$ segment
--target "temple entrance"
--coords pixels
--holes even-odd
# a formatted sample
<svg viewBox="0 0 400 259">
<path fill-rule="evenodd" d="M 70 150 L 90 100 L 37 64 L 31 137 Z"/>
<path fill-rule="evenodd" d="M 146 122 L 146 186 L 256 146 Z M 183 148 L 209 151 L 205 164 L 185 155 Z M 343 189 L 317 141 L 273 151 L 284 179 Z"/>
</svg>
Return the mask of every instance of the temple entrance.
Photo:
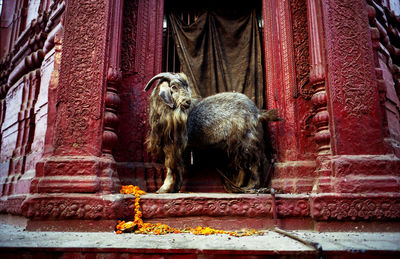
<svg viewBox="0 0 400 259">
<path fill-rule="evenodd" d="M 286 119 L 285 123 L 268 124 L 271 138 L 270 153 L 276 162 L 272 168 L 271 186 L 277 189 L 283 189 L 287 192 L 308 192 L 312 190 L 315 175 L 317 143 L 313 140 L 315 129 L 312 119 L 316 109 L 311 99 L 313 92 L 309 83 L 309 70 L 310 72 L 306 0 L 278 1 L 246 1 L 246 4 L 223 1 L 203 1 L 189 4 L 183 1 L 126 1 L 124 7 L 121 60 L 123 78 L 119 91 L 121 105 L 119 109 L 120 123 L 118 130 L 118 143 L 113 151 L 121 183 L 138 185 L 149 192 L 154 192 L 161 186 L 165 175 L 163 162 L 152 160 L 146 148 L 145 141 L 148 131 L 148 94 L 143 94 L 143 87 L 155 75 L 163 71 L 174 72 L 184 71 L 203 97 L 225 91 L 243 92 L 261 108 L 278 109 L 280 116 Z M 206 169 L 198 172 L 194 169 L 189 171 L 196 179 L 185 177 L 187 183 L 191 183 L 197 189 L 186 189 L 195 192 L 224 192 L 214 162 L 226 165 L 224 158 L 202 160 L 200 155 L 193 157 L 194 164 L 192 168 L 198 165 Z M 297 177 L 296 171 L 304 172 L 301 179 Z"/>
<path fill-rule="evenodd" d="M 202 1 L 194 4 L 183 1 L 165 1 L 165 13 L 163 25 L 163 72 L 184 72 L 202 98 L 221 92 L 240 92 L 246 94 L 261 109 L 265 108 L 265 86 L 264 82 L 261 37 L 262 33 L 261 10 L 261 1 L 256 1 L 233 3 L 229 1 Z M 220 174 L 229 173 L 229 161 L 225 153 L 218 150 L 197 151 L 187 154 L 188 171 L 185 177 L 185 183 L 183 187 L 184 191 L 197 191 L 218 192 L 223 191 Z"/>
</svg>

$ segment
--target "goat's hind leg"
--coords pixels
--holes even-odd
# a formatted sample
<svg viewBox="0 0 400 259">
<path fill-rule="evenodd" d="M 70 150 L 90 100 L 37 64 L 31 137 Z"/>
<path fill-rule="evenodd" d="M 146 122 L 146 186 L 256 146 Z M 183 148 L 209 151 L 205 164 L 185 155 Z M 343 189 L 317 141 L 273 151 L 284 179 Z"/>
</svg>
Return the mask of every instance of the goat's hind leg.
<svg viewBox="0 0 400 259">
<path fill-rule="evenodd" d="M 264 179 L 266 170 L 265 166 L 269 165 L 264 153 L 264 145 L 255 139 L 250 139 L 254 141 L 250 141 L 246 142 L 250 145 L 247 146 L 248 154 L 245 158 L 246 161 L 248 161 L 248 166 L 246 170 L 248 173 L 248 180 L 247 185 L 242 188 L 246 192 L 251 192 L 252 190 L 256 190 L 263 186 Z"/>
<path fill-rule="evenodd" d="M 260 170 L 259 166 L 254 165 L 250 167 L 247 171 L 249 175 L 247 185 L 242 187 L 243 191 L 246 192 L 252 192 L 252 190 L 256 190 L 256 189 L 260 188 L 261 182 L 259 171 Z"/>
<path fill-rule="evenodd" d="M 264 186 L 268 180 L 269 175 L 268 175 L 270 167 L 270 163 L 266 157 L 267 156 L 261 155 L 260 158 L 259 162 L 254 163 L 250 168 L 249 173 L 250 171 L 250 178 L 247 186 L 242 189 L 244 189 L 246 193 L 270 193 L 270 189 L 269 188 L 265 188 Z M 260 152 L 259 154 L 260 154 L 264 154 Z"/>
</svg>

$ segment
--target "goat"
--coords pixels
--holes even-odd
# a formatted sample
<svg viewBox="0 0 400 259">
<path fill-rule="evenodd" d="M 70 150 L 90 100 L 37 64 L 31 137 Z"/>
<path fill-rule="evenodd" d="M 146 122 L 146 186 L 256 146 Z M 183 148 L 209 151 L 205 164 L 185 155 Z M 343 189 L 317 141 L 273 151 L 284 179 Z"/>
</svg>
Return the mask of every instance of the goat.
<svg viewBox="0 0 400 259">
<path fill-rule="evenodd" d="M 178 192 L 182 184 L 185 167 L 184 154 L 186 150 L 216 148 L 223 150 L 230 161 L 230 165 L 236 172 L 236 183 L 229 182 L 229 179 L 225 178 L 231 186 L 230 191 L 237 192 L 250 192 L 261 187 L 262 182 L 269 164 L 265 154 L 264 132 L 262 122 L 279 120 L 275 110 L 263 111 L 259 110 L 251 100 L 243 94 L 232 92 L 219 93 L 202 99 L 197 98 L 197 93 L 189 83 L 187 76 L 183 73 L 171 73 L 165 72 L 154 76 L 147 84 L 144 89 L 145 92 L 149 90 L 155 80 L 159 80 L 150 97 L 150 109 L 149 114 L 150 132 L 146 140 L 148 150 L 153 156 L 164 160 L 166 171 L 166 178 L 157 193 Z"/>
</svg>

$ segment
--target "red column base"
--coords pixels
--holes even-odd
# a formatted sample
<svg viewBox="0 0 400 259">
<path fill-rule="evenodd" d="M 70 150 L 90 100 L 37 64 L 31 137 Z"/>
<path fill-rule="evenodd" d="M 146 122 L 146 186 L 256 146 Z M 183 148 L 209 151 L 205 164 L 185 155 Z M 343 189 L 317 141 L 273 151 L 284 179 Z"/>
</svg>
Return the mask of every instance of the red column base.
<svg viewBox="0 0 400 259">
<path fill-rule="evenodd" d="M 110 157 L 63 156 L 45 158 L 37 163 L 36 172 L 36 177 L 32 180 L 31 189 L 31 193 L 23 197 L 26 197 L 20 205 L 20 214 L 29 218 L 54 219 L 112 219 L 117 218 L 117 214 L 113 213 L 112 200 L 112 193 L 118 193 L 121 187 L 116 171 L 116 162 Z"/>
<path fill-rule="evenodd" d="M 332 156 L 328 164 L 330 168 L 319 171 L 319 176 L 316 182 L 314 190 L 319 193 L 355 193 L 359 194 L 366 193 L 400 193 L 400 159 L 393 155 L 358 155 L 354 156 L 345 155 L 341 156 Z"/>
<path fill-rule="evenodd" d="M 41 161 L 37 163 L 36 170 L 36 176 L 32 182 L 31 189 L 31 193 L 112 193 L 119 192 L 120 186 L 119 179 L 116 172 L 116 163 L 112 158 L 106 157 L 69 156 L 61 156 L 59 157 L 53 157 L 45 158 Z"/>
</svg>

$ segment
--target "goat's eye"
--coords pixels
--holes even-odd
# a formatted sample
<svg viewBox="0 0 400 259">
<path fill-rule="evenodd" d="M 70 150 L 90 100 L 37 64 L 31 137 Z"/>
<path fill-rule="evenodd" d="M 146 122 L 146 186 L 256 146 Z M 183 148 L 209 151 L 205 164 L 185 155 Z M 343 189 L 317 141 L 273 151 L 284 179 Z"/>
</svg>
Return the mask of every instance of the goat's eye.
<svg viewBox="0 0 400 259">
<path fill-rule="evenodd" d="M 175 92 L 178 91 L 178 87 L 174 84 L 175 85 L 171 85 L 172 92 L 173 91 Z"/>
</svg>

